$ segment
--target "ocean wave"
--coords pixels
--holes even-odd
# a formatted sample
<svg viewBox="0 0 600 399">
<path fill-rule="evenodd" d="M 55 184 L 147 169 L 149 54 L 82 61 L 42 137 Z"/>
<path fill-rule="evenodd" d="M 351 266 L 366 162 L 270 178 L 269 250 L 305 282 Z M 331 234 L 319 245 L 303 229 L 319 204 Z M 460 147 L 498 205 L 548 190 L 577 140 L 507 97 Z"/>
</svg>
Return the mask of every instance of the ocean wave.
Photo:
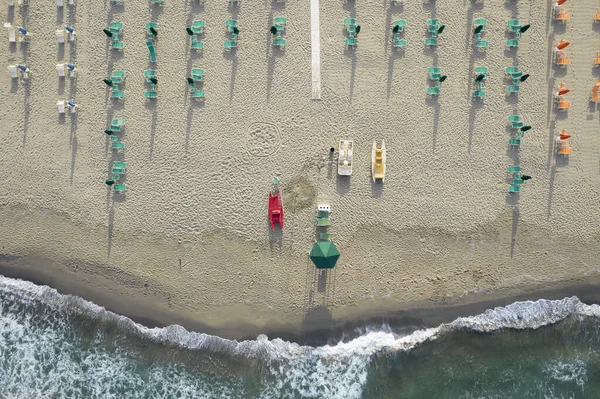
<svg viewBox="0 0 600 399">
<path fill-rule="evenodd" d="M 47 397 L 52 393 L 67 397 L 80 395 L 92 397 L 119 397 L 110 393 L 146 391 L 151 396 L 170 390 L 184 397 L 197 397 L 201 391 L 203 397 L 241 397 L 247 388 L 237 378 L 217 377 L 207 373 L 201 381 L 177 365 L 154 366 L 143 376 L 137 373 L 128 354 L 120 351 L 111 352 L 101 349 L 104 344 L 101 332 L 94 339 L 94 345 L 88 345 L 74 353 L 75 332 L 65 319 L 82 318 L 101 326 L 114 326 L 125 335 L 133 335 L 147 342 L 154 342 L 164 346 L 219 356 L 243 362 L 263 361 L 267 376 L 260 378 L 268 381 L 252 397 L 359 398 L 368 375 L 368 367 L 374 355 L 407 351 L 450 332 L 464 330 L 489 333 L 503 329 L 534 329 L 557 322 L 571 316 L 600 317 L 600 306 L 583 304 L 577 297 L 554 300 L 525 301 L 491 309 L 479 315 L 459 318 L 452 322 L 402 335 L 381 327 L 372 329 L 353 339 L 319 347 L 305 346 L 261 335 L 256 340 L 236 341 L 201 333 L 191 332 L 177 325 L 160 328 L 149 328 L 78 297 L 60 294 L 52 288 L 0 276 L 0 296 L 14 301 L 0 301 L 0 349 L 16 351 L 27 355 L 29 369 L 36 373 L 26 373 L 18 358 L 13 362 L 3 359 L 7 372 L 0 379 L 1 386 L 13 388 L 13 397 Z M 558 378 L 571 378 L 578 382 L 585 376 L 577 366 L 552 365 L 547 372 Z M 30 313 L 25 316 L 19 314 L 20 308 L 37 305 L 44 308 L 42 320 L 35 320 Z M 14 302 L 16 308 L 7 307 L 7 302 Z M 37 322 L 42 323 L 44 327 L 33 326 Z"/>
</svg>

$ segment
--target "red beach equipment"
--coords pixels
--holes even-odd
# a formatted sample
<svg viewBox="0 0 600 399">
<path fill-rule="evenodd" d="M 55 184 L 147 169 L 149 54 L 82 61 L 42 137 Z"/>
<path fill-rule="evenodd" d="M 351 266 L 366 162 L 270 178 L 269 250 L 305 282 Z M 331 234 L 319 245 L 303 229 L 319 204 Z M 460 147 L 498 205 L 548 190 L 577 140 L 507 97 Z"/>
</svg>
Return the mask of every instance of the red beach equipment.
<svg viewBox="0 0 600 399">
<path fill-rule="evenodd" d="M 561 50 L 568 46 L 571 43 L 567 41 L 565 41 L 561 39 L 559 43 L 556 48 L 557 50 Z"/>
<path fill-rule="evenodd" d="M 268 210 L 272 231 L 275 227 L 275 224 L 279 224 L 280 228 L 283 229 L 284 225 L 284 213 L 282 201 L 281 193 L 278 185 L 279 181 L 276 177 L 273 182 L 274 184 L 273 190 L 269 194 Z"/>
<path fill-rule="evenodd" d="M 558 0 L 556 4 L 558 6 L 559 6 L 565 3 L 567 0 Z"/>
<path fill-rule="evenodd" d="M 568 93 L 569 91 L 570 93 L 570 89 L 566 88 L 562 88 L 558 90 L 557 95 L 560 96 L 561 96 Z"/>
</svg>

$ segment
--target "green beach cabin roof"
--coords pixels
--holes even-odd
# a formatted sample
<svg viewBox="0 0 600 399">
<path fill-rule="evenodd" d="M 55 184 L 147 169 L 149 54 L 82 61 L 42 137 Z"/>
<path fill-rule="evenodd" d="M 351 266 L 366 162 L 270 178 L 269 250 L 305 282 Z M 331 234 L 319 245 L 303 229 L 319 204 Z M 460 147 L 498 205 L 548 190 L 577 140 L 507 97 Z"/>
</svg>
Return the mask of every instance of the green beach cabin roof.
<svg viewBox="0 0 600 399">
<path fill-rule="evenodd" d="M 333 243 L 334 242 L 328 241 L 320 241 L 315 243 L 310 253 L 310 257 L 312 261 L 318 269 L 329 269 L 334 267 L 340 255 L 340 253 Z"/>
</svg>

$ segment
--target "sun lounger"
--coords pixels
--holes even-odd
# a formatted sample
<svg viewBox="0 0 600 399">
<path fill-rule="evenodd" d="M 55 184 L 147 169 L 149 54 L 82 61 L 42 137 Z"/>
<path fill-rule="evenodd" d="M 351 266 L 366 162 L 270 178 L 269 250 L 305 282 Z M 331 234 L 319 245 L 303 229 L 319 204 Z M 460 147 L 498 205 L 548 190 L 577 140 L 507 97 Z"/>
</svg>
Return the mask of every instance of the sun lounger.
<svg viewBox="0 0 600 399">
<path fill-rule="evenodd" d="M 560 97 L 558 102 L 557 107 L 559 110 L 566 110 L 570 109 L 571 103 L 563 99 L 565 98 L 561 97 Z"/>
<path fill-rule="evenodd" d="M 144 91 L 144 98 L 147 99 L 156 99 L 157 97 L 157 92 L 153 90 L 149 90 L 151 91 Z"/>
<path fill-rule="evenodd" d="M 512 86 L 507 86 L 507 92 L 510 93 L 519 93 L 520 89 L 520 86 L 516 85 L 510 85 Z"/>
<path fill-rule="evenodd" d="M 275 46 L 284 47 L 286 46 L 287 40 L 282 38 L 276 38 L 273 43 L 274 43 Z"/>
<path fill-rule="evenodd" d="M 346 38 L 345 41 L 345 45 L 350 46 L 356 46 L 357 44 L 357 38 Z"/>
<path fill-rule="evenodd" d="M 276 25 L 280 25 L 282 26 L 286 24 L 287 20 L 287 18 L 283 16 L 279 16 L 274 18 L 274 24 Z"/>
<path fill-rule="evenodd" d="M 111 48 L 117 50 L 122 50 L 124 47 L 124 42 L 122 41 L 113 41 L 111 44 Z"/>
<path fill-rule="evenodd" d="M 225 25 L 228 29 L 229 28 L 237 27 L 237 20 L 227 20 L 225 21 Z M 231 29 L 230 30 L 231 32 Z"/>
<path fill-rule="evenodd" d="M 118 193 L 122 193 L 126 191 L 126 184 L 114 184 L 113 187 L 114 191 Z"/>
<path fill-rule="evenodd" d="M 192 23 L 192 27 L 200 28 L 204 28 L 206 25 L 205 21 L 203 20 L 194 20 Z"/>
<path fill-rule="evenodd" d="M 430 46 L 437 46 L 437 39 L 435 38 L 426 38 L 425 41 L 425 45 Z"/>
<path fill-rule="evenodd" d="M 320 240 L 329 241 L 331 241 L 333 234 L 331 233 L 323 232 L 321 233 L 320 234 Z"/>
<path fill-rule="evenodd" d="M 477 40 L 476 43 L 476 47 L 482 49 L 487 49 L 489 45 L 488 41 L 484 40 Z"/>
<path fill-rule="evenodd" d="M 192 98 L 196 99 L 200 99 L 204 100 L 205 96 L 205 94 L 204 90 L 193 90 L 192 94 Z"/>
<path fill-rule="evenodd" d="M 508 188 L 508 192 L 511 193 L 519 193 L 520 191 L 521 186 L 515 185 L 509 185 Z"/>
<path fill-rule="evenodd" d="M 484 74 L 484 75 L 488 73 L 488 68 L 484 66 L 477 66 L 475 69 L 475 75 L 477 75 Z"/>
<path fill-rule="evenodd" d="M 572 148 L 570 147 L 562 147 L 558 149 L 558 154 L 563 155 L 568 155 L 572 154 Z"/>
<path fill-rule="evenodd" d="M 518 47 L 519 43 L 520 42 L 516 39 L 511 39 L 506 41 L 506 47 L 510 49 L 511 48 Z"/>
<path fill-rule="evenodd" d="M 198 41 L 195 37 L 192 39 L 192 43 L 191 48 L 194 49 L 198 50 L 199 49 L 203 49 L 205 45 L 204 41 Z"/>
<path fill-rule="evenodd" d="M 487 23 L 487 19 L 483 18 L 479 18 L 474 20 L 474 25 L 476 26 L 481 25 L 485 26 Z"/>
<path fill-rule="evenodd" d="M 125 143 L 120 141 L 113 141 L 112 144 L 112 149 L 119 150 L 123 150 L 125 147 Z"/>
<path fill-rule="evenodd" d="M 125 92 L 121 90 L 113 90 L 111 94 L 111 98 L 118 99 L 123 99 L 125 96 Z"/>
<path fill-rule="evenodd" d="M 522 122 L 514 122 L 511 124 L 511 128 L 514 129 L 518 129 L 524 126 L 524 123 Z"/>
<path fill-rule="evenodd" d="M 151 40 L 155 38 L 155 35 L 152 33 L 151 28 L 155 30 L 157 30 L 158 26 L 158 23 L 154 22 L 148 22 L 144 24 L 147 31 L 148 39 Z"/>
<path fill-rule="evenodd" d="M 516 80 L 514 79 L 519 79 L 523 76 L 523 72 L 521 71 L 517 72 L 511 73 L 511 79 Z"/>
<path fill-rule="evenodd" d="M 392 26 L 398 26 L 402 29 L 399 30 L 404 30 L 401 28 L 403 28 L 407 26 L 407 21 L 403 19 L 399 20 L 397 20 L 392 23 Z"/>
<path fill-rule="evenodd" d="M 518 72 L 518 67 L 506 67 L 505 70 L 505 74 L 510 75 L 511 75 Z"/>
<path fill-rule="evenodd" d="M 356 25 L 356 19 L 354 18 L 345 18 L 344 21 L 344 25 Z"/>
<path fill-rule="evenodd" d="M 204 79 L 204 69 L 200 68 L 192 68 L 191 72 L 191 76 L 194 81 L 203 81 Z"/>
<path fill-rule="evenodd" d="M 486 96 L 486 91 L 484 90 L 475 90 L 474 93 L 474 97 L 479 98 L 485 98 Z"/>
<path fill-rule="evenodd" d="M 520 21 L 515 19 L 510 19 L 512 20 L 507 20 L 507 25 L 512 32 L 519 31 L 521 27 Z"/>
<path fill-rule="evenodd" d="M 558 22 L 565 23 L 570 20 L 570 14 L 567 13 L 565 9 L 561 7 L 555 11 L 554 18 L 554 19 L 558 21 Z"/>
<path fill-rule="evenodd" d="M 146 44 L 149 50 L 150 62 L 155 63 L 156 61 L 156 54 L 154 46 L 152 41 L 147 41 Z"/>
<path fill-rule="evenodd" d="M 508 173 L 519 173 L 521 170 L 520 166 L 509 166 L 508 169 Z"/>
<path fill-rule="evenodd" d="M 439 95 L 440 91 L 440 89 L 436 87 L 429 87 L 428 89 L 427 87 L 426 94 L 429 95 Z"/>
<path fill-rule="evenodd" d="M 508 122 L 512 122 L 511 123 L 515 122 L 519 122 L 521 121 L 521 117 L 518 115 L 509 115 L 508 118 Z"/>
<path fill-rule="evenodd" d="M 439 20 L 437 19 L 430 19 L 428 20 L 427 21 L 427 25 L 430 26 L 439 26 Z"/>
<path fill-rule="evenodd" d="M 518 186 L 524 184 L 524 180 L 523 179 L 519 179 L 517 178 L 512 180 L 512 185 L 514 186 Z"/>
<path fill-rule="evenodd" d="M 234 40 L 230 41 L 225 41 L 224 44 L 224 48 L 227 49 L 231 49 L 236 47 L 236 41 Z"/>
<path fill-rule="evenodd" d="M 508 142 L 509 146 L 520 146 L 521 142 L 520 139 L 516 138 L 510 138 Z"/>
<path fill-rule="evenodd" d="M 329 226 L 330 224 L 330 219 L 328 218 L 317 218 L 316 223 L 316 225 L 320 227 Z"/>
<path fill-rule="evenodd" d="M 12 78 L 16 78 L 18 77 L 17 70 L 17 66 L 15 65 L 9 65 L 8 68 L 9 76 Z"/>
<path fill-rule="evenodd" d="M 406 47 L 407 45 L 407 41 L 404 39 L 395 39 L 393 45 L 393 47 Z"/>
</svg>

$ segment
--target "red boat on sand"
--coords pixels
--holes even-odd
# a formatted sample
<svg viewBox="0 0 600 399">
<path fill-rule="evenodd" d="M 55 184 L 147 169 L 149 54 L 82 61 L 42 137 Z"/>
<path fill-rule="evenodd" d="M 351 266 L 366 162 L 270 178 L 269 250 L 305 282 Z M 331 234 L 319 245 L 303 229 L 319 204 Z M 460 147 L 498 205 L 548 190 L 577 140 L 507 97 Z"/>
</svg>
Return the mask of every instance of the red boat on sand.
<svg viewBox="0 0 600 399">
<path fill-rule="evenodd" d="M 279 189 L 279 181 L 276 177 L 273 181 L 273 188 L 269 195 L 269 200 L 268 209 L 271 226 L 274 231 L 275 225 L 277 222 L 282 230 L 284 226 L 284 213 L 282 200 L 281 193 Z"/>
</svg>

